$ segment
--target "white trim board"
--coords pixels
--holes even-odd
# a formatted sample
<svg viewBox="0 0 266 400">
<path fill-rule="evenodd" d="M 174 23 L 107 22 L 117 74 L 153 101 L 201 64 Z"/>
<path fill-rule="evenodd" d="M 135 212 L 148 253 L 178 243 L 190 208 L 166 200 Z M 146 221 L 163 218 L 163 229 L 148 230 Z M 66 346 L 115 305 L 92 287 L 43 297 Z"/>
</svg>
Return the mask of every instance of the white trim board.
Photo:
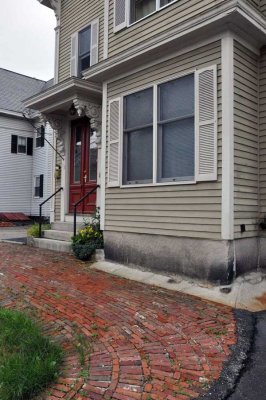
<svg viewBox="0 0 266 400">
<path fill-rule="evenodd" d="M 101 230 L 104 230 L 105 224 L 105 197 L 106 175 L 106 143 L 107 115 L 107 84 L 103 83 L 102 106 L 102 142 L 101 146 L 102 150 L 101 159 L 101 170 L 100 177 L 101 185 L 100 183 L 101 188 L 100 211 L 100 224 Z"/>
<path fill-rule="evenodd" d="M 222 208 L 221 231 L 222 239 L 227 240 L 234 240 L 234 37 L 229 33 L 222 38 L 222 99 Z"/>
</svg>

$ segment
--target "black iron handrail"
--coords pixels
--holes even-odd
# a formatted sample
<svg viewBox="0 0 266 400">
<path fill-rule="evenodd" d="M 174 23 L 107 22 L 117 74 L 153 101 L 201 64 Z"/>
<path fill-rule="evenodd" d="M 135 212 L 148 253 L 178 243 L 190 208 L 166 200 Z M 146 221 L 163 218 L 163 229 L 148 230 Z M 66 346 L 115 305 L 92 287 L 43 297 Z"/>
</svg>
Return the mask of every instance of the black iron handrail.
<svg viewBox="0 0 266 400">
<path fill-rule="evenodd" d="M 74 233 L 73 235 L 75 238 L 76 234 L 76 224 L 77 210 L 77 206 L 81 203 L 89 196 L 97 190 L 100 186 L 101 185 L 96 185 L 92 190 L 84 195 L 80 200 L 75 203 L 74 204 Z"/>
<path fill-rule="evenodd" d="M 39 205 L 39 238 L 41 238 L 42 234 L 42 206 L 52 198 L 64 188 L 60 187 L 57 191 L 52 194 L 52 195 Z"/>
</svg>

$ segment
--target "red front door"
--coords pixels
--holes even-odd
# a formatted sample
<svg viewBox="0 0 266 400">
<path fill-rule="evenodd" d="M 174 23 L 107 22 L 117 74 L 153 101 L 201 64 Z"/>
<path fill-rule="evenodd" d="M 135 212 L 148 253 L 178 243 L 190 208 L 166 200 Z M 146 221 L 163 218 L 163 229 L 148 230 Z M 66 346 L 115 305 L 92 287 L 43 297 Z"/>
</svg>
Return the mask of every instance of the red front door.
<svg viewBox="0 0 266 400">
<path fill-rule="evenodd" d="M 86 117 L 72 122 L 71 137 L 70 160 L 70 193 L 69 200 L 70 198 L 69 211 L 74 212 L 74 204 L 97 185 L 97 147 L 95 141 L 95 133 L 91 133 L 89 120 Z M 78 213 L 91 213 L 95 212 L 96 204 L 96 192 L 95 192 L 84 200 L 77 208 Z"/>
</svg>

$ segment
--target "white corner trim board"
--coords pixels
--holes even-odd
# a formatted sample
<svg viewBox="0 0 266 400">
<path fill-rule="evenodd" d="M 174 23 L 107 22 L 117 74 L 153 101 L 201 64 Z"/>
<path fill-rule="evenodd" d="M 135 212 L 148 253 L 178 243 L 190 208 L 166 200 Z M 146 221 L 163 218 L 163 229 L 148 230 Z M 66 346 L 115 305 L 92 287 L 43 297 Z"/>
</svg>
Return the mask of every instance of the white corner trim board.
<svg viewBox="0 0 266 400">
<path fill-rule="evenodd" d="M 233 116 L 234 98 L 234 40 L 231 34 L 227 33 L 222 39 L 222 218 L 221 227 L 222 239 L 227 240 L 234 240 L 234 120 Z"/>
<path fill-rule="evenodd" d="M 105 193 L 106 179 L 105 175 L 106 169 L 106 139 L 107 117 L 107 84 L 103 82 L 102 104 L 102 148 L 101 161 L 100 184 L 101 188 L 100 211 L 100 220 L 101 230 L 104 230 L 105 224 Z"/>
</svg>

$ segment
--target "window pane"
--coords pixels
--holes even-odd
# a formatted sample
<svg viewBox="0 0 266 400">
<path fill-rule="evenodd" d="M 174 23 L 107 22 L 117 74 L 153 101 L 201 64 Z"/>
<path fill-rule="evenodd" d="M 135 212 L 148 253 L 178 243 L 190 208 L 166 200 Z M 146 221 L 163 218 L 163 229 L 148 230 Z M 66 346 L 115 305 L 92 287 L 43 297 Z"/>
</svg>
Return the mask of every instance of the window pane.
<svg viewBox="0 0 266 400">
<path fill-rule="evenodd" d="M 86 53 L 90 52 L 91 35 L 91 31 L 90 27 L 88 27 L 80 32 L 79 35 L 79 55 L 82 55 Z"/>
<path fill-rule="evenodd" d="M 162 7 L 174 1 L 175 0 L 160 0 L 160 7 Z"/>
<path fill-rule="evenodd" d="M 153 120 L 153 88 L 148 89 L 144 90 L 125 97 L 125 110 L 126 114 L 125 123 L 125 129 L 130 129 L 136 127 L 138 127 L 149 124 L 152 124 Z"/>
<path fill-rule="evenodd" d="M 84 57 L 83 56 L 80 60 L 80 72 L 85 70 L 89 68 L 90 66 L 90 53 L 88 56 Z"/>
<path fill-rule="evenodd" d="M 97 179 L 97 152 L 96 137 L 96 133 L 94 132 L 92 136 L 90 138 L 90 142 L 89 161 L 89 180 L 92 181 L 96 181 Z"/>
<path fill-rule="evenodd" d="M 75 142 L 74 161 L 74 182 L 78 182 L 80 181 L 81 167 L 81 129 L 79 126 L 76 131 Z"/>
<path fill-rule="evenodd" d="M 124 183 L 131 182 L 152 181 L 153 172 L 153 130 L 152 128 L 153 127 L 131 132 L 125 134 L 125 146 L 124 153 L 125 157 L 124 174 Z"/>
<path fill-rule="evenodd" d="M 194 118 L 188 118 L 183 120 L 165 124 L 159 128 L 159 145 L 158 150 L 159 152 L 158 157 L 160 161 L 159 166 L 159 177 L 162 179 L 173 180 L 176 178 L 186 178 L 193 179 L 194 175 Z"/>
<path fill-rule="evenodd" d="M 18 153 L 26 153 L 26 142 L 27 144 L 26 138 L 22 137 L 19 136 L 18 139 Z"/>
<path fill-rule="evenodd" d="M 156 10 L 156 0 L 132 0 L 131 5 L 131 22 L 134 22 L 148 15 Z"/>
<path fill-rule="evenodd" d="M 190 75 L 165 83 L 159 86 L 159 91 L 160 101 L 159 103 L 160 111 L 159 115 L 160 121 L 181 117 L 187 115 L 194 115 L 194 75 Z"/>
</svg>

